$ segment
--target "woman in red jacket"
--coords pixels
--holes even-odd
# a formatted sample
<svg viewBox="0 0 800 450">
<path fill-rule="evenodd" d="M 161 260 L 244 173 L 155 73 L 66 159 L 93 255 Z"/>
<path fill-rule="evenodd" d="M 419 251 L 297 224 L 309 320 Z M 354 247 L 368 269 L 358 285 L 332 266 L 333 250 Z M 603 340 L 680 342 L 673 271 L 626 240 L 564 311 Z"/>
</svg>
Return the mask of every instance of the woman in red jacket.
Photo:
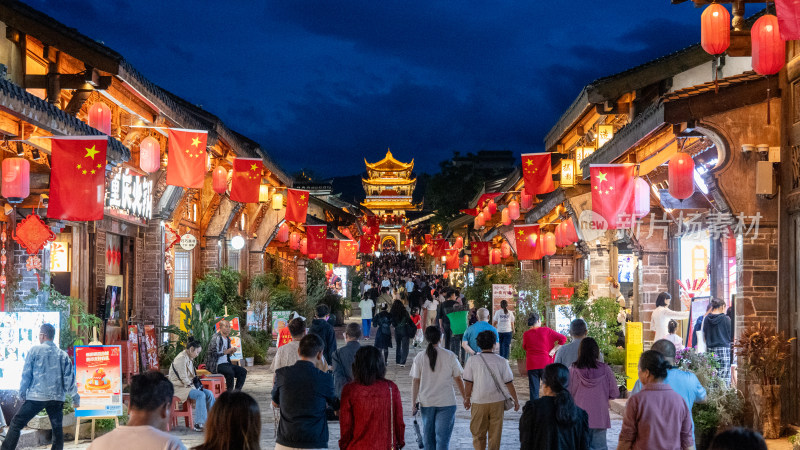
<svg viewBox="0 0 800 450">
<path fill-rule="evenodd" d="M 539 396 L 539 390 L 540 382 L 544 368 L 553 362 L 553 356 L 556 352 L 558 348 L 566 342 L 566 337 L 547 327 L 541 326 L 541 322 L 538 313 L 534 312 L 530 316 L 528 320 L 529 329 L 523 335 L 523 348 L 526 352 L 526 365 L 528 376 L 530 395 L 530 400 L 536 400 Z"/>
<path fill-rule="evenodd" d="M 403 419 L 402 403 L 399 390 L 395 383 L 385 379 L 386 367 L 380 350 L 372 346 L 363 346 L 356 352 L 353 364 L 353 381 L 345 385 L 342 391 L 339 417 L 341 434 L 339 445 L 340 449 L 356 450 L 387 449 L 402 448 L 405 444 L 404 439 L 405 427 Z"/>
</svg>

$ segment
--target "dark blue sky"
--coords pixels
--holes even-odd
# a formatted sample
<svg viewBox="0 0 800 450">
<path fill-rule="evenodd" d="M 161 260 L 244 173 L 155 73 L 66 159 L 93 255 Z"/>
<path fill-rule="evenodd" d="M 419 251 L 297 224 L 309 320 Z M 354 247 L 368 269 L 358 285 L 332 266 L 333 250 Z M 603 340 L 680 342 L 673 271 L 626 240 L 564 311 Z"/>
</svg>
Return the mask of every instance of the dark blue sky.
<svg viewBox="0 0 800 450">
<path fill-rule="evenodd" d="M 228 126 L 261 143 L 289 173 L 305 166 L 324 176 L 352 174 L 363 170 L 363 159 L 380 160 L 388 146 L 399 159 L 416 158 L 418 171 L 436 171 L 438 162 L 451 156 L 453 151 L 469 152 L 484 149 L 510 149 L 517 154 L 541 149 L 544 136 L 583 86 L 598 77 L 612 74 L 699 41 L 699 13 L 690 3 L 672 6 L 668 0 L 475 1 L 305 0 L 262 1 L 66 0 L 26 0 L 29 4 L 119 52 L 152 81 L 221 117 Z"/>
</svg>

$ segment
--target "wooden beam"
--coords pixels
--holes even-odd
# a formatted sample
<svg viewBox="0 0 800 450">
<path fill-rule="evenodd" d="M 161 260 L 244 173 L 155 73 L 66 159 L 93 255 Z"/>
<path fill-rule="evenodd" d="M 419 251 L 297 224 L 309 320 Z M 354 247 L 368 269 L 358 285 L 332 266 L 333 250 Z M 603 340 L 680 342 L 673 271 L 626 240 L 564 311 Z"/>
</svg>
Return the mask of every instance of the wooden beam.
<svg viewBox="0 0 800 450">
<path fill-rule="evenodd" d="M 770 98 L 776 98 L 781 96 L 778 77 L 770 77 L 768 78 L 761 78 L 724 88 L 720 88 L 718 94 L 712 91 L 664 103 L 664 118 L 666 122 L 675 124 L 700 119 L 712 115 L 754 104 L 765 102 L 769 91 Z"/>
</svg>

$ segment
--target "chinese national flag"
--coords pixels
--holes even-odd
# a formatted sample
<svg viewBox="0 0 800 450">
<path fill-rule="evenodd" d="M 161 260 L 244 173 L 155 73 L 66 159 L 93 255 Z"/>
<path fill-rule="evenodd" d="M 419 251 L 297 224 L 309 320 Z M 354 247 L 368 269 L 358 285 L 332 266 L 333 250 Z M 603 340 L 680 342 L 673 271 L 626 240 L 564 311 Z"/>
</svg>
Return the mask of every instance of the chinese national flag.
<svg viewBox="0 0 800 450">
<path fill-rule="evenodd" d="M 425 234 L 424 239 L 425 237 L 425 244 L 430 245 L 433 243 L 433 238 L 431 234 Z"/>
<path fill-rule="evenodd" d="M 207 132 L 198 130 L 187 130 L 169 129 L 167 176 L 167 184 L 187 188 L 203 188 L 207 161 L 206 147 L 207 143 Z"/>
<path fill-rule="evenodd" d="M 376 242 L 376 236 L 370 234 L 366 234 L 361 236 L 359 244 L 359 252 L 365 254 L 369 254 L 375 252 Z"/>
<path fill-rule="evenodd" d="M 327 229 L 327 225 L 306 225 L 307 250 L 309 255 L 320 255 L 324 253 L 326 243 Z"/>
<path fill-rule="evenodd" d="M 340 242 L 338 264 L 349 266 L 356 266 L 358 245 L 355 241 L 345 240 Z"/>
<path fill-rule="evenodd" d="M 370 230 L 370 233 L 376 236 L 380 233 L 380 218 L 377 216 L 368 216 L 367 219 L 367 224 Z"/>
<path fill-rule="evenodd" d="M 236 158 L 233 163 L 233 171 L 230 196 L 231 200 L 243 203 L 259 203 L 259 191 L 264 168 L 263 163 L 260 159 L 252 158 Z"/>
<path fill-rule="evenodd" d="M 618 164 L 614 165 L 590 165 L 592 208 L 593 212 L 603 217 L 608 222 L 608 229 L 614 229 L 630 227 L 633 212 L 635 179 L 635 165 L 629 164 Z"/>
<path fill-rule="evenodd" d="M 458 250 L 454 248 L 446 249 L 446 270 L 455 270 L 459 268 L 459 263 Z"/>
<path fill-rule="evenodd" d="M 433 241 L 434 257 L 438 257 L 446 256 L 445 252 L 447 248 L 447 241 L 443 239 L 436 239 Z"/>
<path fill-rule="evenodd" d="M 56 138 L 51 140 L 52 144 L 49 202 L 47 217 L 55 219 L 78 221 L 102 220 L 104 215 L 105 191 L 105 170 L 108 137 L 94 137 L 88 138 Z"/>
<path fill-rule="evenodd" d="M 285 220 L 300 223 L 306 223 L 307 211 L 309 203 L 309 192 L 307 191 L 291 189 L 287 189 L 287 206 Z"/>
<path fill-rule="evenodd" d="M 795 0 L 776 0 L 775 3 L 776 12 L 779 26 L 778 27 L 781 38 L 785 41 L 800 39 L 800 4 Z"/>
<path fill-rule="evenodd" d="M 547 193 L 554 190 L 554 184 L 552 179 L 551 158 L 550 153 L 531 153 L 522 155 L 522 166 L 525 190 L 528 194 L 537 195 Z"/>
<path fill-rule="evenodd" d="M 532 260 L 536 259 L 536 248 L 542 246 L 539 245 L 539 225 L 519 225 L 514 227 L 514 232 L 517 256 L 517 260 Z"/>
<path fill-rule="evenodd" d="M 340 241 L 336 239 L 326 239 L 325 246 L 322 259 L 324 263 L 337 264 L 339 260 Z"/>
<path fill-rule="evenodd" d="M 475 267 L 479 267 L 489 265 L 489 242 L 474 241 L 470 244 L 471 246 L 471 253 L 472 265 Z"/>
</svg>

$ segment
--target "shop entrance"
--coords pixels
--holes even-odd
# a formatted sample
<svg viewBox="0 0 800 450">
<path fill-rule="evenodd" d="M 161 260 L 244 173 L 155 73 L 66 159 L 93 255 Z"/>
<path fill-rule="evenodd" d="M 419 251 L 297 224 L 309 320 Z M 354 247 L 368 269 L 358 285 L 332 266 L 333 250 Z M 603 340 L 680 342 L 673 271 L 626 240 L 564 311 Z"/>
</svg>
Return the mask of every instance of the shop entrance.
<svg viewBox="0 0 800 450">
<path fill-rule="evenodd" d="M 789 215 L 789 231 L 786 235 L 790 238 L 788 244 L 790 249 L 787 264 L 783 267 L 790 268 L 794 275 L 784 278 L 789 282 L 787 292 L 790 297 L 781 310 L 786 311 L 787 320 L 783 319 L 783 323 L 788 324 L 787 335 L 796 338 L 792 342 L 794 358 L 791 358 L 791 365 L 788 383 L 789 395 L 782 397 L 786 400 L 783 406 L 784 414 L 791 423 L 800 423 L 800 368 L 798 362 L 798 355 L 800 355 L 800 345 L 797 340 L 800 336 L 800 321 L 796 320 L 800 311 L 800 213 L 796 212 Z"/>
</svg>

